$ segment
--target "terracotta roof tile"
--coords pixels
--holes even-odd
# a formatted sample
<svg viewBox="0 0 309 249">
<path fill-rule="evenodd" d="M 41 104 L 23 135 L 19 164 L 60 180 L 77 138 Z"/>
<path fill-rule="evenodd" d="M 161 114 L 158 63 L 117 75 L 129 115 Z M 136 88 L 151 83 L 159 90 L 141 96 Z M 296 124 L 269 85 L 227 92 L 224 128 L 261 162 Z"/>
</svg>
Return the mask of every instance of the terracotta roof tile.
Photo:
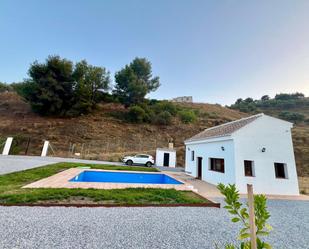
<svg viewBox="0 0 309 249">
<path fill-rule="evenodd" d="M 187 142 L 199 140 L 209 139 L 210 138 L 226 136 L 230 135 L 248 124 L 252 122 L 263 115 L 263 113 L 241 119 L 227 123 L 207 129 L 188 139 L 185 141 Z"/>
</svg>

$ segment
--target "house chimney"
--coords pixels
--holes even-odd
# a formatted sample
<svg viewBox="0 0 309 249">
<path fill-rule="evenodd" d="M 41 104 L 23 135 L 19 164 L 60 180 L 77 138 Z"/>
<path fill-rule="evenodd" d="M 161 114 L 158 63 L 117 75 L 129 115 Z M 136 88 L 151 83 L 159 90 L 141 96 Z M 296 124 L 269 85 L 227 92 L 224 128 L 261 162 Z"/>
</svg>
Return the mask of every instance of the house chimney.
<svg viewBox="0 0 309 249">
<path fill-rule="evenodd" d="M 168 145 L 169 150 L 170 149 L 173 149 L 174 145 L 171 141 Z"/>
</svg>

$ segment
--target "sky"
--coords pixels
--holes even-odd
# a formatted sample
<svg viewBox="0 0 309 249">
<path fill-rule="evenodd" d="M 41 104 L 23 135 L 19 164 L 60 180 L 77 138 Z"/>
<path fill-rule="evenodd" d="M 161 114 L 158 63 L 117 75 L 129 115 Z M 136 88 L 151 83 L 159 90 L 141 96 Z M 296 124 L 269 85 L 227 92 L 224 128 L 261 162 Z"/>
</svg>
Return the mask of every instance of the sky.
<svg viewBox="0 0 309 249">
<path fill-rule="evenodd" d="M 58 55 L 76 62 L 85 59 L 91 64 L 108 68 L 113 79 L 113 74 L 137 57 L 145 57 L 152 62 L 153 76 L 160 76 L 161 86 L 156 92 L 149 94 L 150 98 L 169 99 L 179 96 L 193 96 L 194 102 L 218 103 L 223 105 L 233 103 L 236 99 L 249 97 L 258 98 L 265 94 L 273 96 L 277 93 L 299 91 L 309 96 L 309 0 L 239 0 L 235 1 L 225 0 L 63 0 L 0 0 L 0 82 L 19 82 L 28 77 L 27 73 L 30 64 L 36 60 L 43 62 L 48 55 Z"/>
</svg>

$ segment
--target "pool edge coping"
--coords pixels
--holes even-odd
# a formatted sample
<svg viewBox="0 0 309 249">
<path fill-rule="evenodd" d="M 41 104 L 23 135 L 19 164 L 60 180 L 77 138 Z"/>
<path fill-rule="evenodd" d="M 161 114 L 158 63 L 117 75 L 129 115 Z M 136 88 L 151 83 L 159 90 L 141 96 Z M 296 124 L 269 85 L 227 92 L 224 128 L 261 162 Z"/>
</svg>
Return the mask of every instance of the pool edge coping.
<svg viewBox="0 0 309 249">
<path fill-rule="evenodd" d="M 189 184 L 182 180 L 175 178 L 176 177 L 172 174 L 170 174 L 167 172 L 158 171 L 160 172 L 137 171 L 119 170 L 111 170 L 97 169 L 93 169 L 89 168 L 91 169 L 81 169 L 83 170 L 68 181 L 73 182 L 84 182 L 82 181 L 72 181 L 72 179 L 81 174 L 86 172 L 87 171 L 109 172 L 116 173 L 120 173 L 137 174 L 135 173 L 142 174 L 156 174 L 165 175 L 171 178 L 176 181 L 180 182 L 182 184 L 174 184 L 170 183 L 168 184 L 162 183 L 163 186 L 164 185 L 184 185 L 189 186 Z M 117 182 L 93 182 L 96 183 L 105 183 L 124 184 L 152 184 L 152 183 L 133 183 Z M 153 184 L 160 185 L 162 185 L 154 182 Z M 90 182 L 84 181 L 86 182 L 84 183 L 92 183 Z"/>
<path fill-rule="evenodd" d="M 152 172 L 138 171 L 116 170 L 90 169 L 70 168 L 63 171 L 57 173 L 48 177 L 44 178 L 28 184 L 21 188 L 65 188 L 72 189 L 76 188 L 89 189 L 114 189 L 137 188 L 157 188 L 166 189 L 187 190 L 195 192 L 193 186 L 178 178 L 173 175 L 166 172 Z M 89 170 L 93 171 L 106 172 L 136 173 L 151 174 L 164 174 L 182 183 L 183 184 L 159 184 L 125 183 L 115 183 L 93 182 L 71 182 L 70 180 L 85 171 L 89 171 Z"/>
</svg>

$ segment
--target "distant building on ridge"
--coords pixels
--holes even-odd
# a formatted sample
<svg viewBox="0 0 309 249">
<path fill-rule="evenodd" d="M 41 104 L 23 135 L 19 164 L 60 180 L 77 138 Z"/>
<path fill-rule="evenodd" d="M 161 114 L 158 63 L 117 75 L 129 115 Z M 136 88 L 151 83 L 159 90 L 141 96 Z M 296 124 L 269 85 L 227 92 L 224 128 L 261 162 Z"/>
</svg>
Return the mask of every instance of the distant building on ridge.
<svg viewBox="0 0 309 249">
<path fill-rule="evenodd" d="M 171 101 L 173 102 L 177 102 L 192 103 L 193 101 L 193 97 L 191 96 L 180 96 L 182 97 L 177 97 L 172 99 Z"/>
</svg>

